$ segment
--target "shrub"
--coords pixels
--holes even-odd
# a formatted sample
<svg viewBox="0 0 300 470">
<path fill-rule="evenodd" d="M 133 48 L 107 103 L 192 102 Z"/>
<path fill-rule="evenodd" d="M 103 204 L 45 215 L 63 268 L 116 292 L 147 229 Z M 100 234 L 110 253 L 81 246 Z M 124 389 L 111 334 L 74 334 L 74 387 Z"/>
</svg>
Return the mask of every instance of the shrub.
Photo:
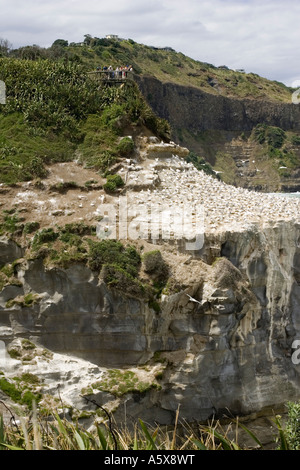
<svg viewBox="0 0 300 470">
<path fill-rule="evenodd" d="M 125 183 L 124 182 L 120 175 L 116 174 L 114 175 L 108 175 L 107 177 L 107 181 L 103 186 L 104 190 L 109 193 L 113 193 L 117 191 L 118 188 L 123 187 Z"/>
<path fill-rule="evenodd" d="M 92 225 L 88 225 L 82 222 L 75 222 L 73 223 L 67 224 L 63 227 L 60 227 L 60 232 L 65 235 L 72 234 L 80 236 L 91 235 L 95 235 L 96 231 L 96 227 Z"/>
<path fill-rule="evenodd" d="M 12 382 L 9 381 L 4 378 L 0 378 L 0 389 L 13 400 L 13 401 L 22 405 L 26 405 L 30 409 L 32 409 L 32 405 L 33 401 L 38 402 L 42 399 L 42 395 L 38 393 L 36 394 L 29 390 L 22 390 L 16 385 Z"/>
<path fill-rule="evenodd" d="M 267 133 L 267 137 L 268 145 L 274 147 L 278 149 L 281 148 L 286 138 L 286 134 L 284 130 L 280 128 L 276 127 L 269 127 Z"/>
<path fill-rule="evenodd" d="M 68 130 L 71 123 L 76 133 L 76 121 L 86 117 L 88 113 L 97 111 L 102 101 L 96 83 L 87 84 L 88 78 L 80 66 L 70 63 L 56 62 L 48 60 L 40 60 L 34 61 L 11 59 L 0 59 L 3 78 L 9 91 L 7 98 L 7 112 L 16 111 L 23 112 L 26 120 L 41 127 L 51 126 L 54 131 L 60 133 Z"/>
<path fill-rule="evenodd" d="M 162 281 L 166 281 L 168 276 L 169 269 L 167 264 L 164 260 L 161 254 L 160 250 L 155 250 L 144 254 L 143 259 L 144 268 L 145 272 L 153 276 L 155 280 L 159 282 Z"/>
<path fill-rule="evenodd" d="M 24 226 L 23 232 L 25 233 L 23 234 L 30 234 L 36 231 L 40 228 L 40 224 L 37 222 L 27 222 Z"/>
<path fill-rule="evenodd" d="M 290 450 L 300 450 L 300 403 L 289 402 L 287 403 L 288 413 L 288 420 L 286 426 L 286 434 Z"/>
<path fill-rule="evenodd" d="M 0 378 L 0 389 L 12 399 L 13 401 L 17 402 L 21 402 L 22 395 L 20 391 L 15 387 L 15 385 L 4 378 Z"/>
<path fill-rule="evenodd" d="M 28 174 L 27 179 L 32 179 L 33 177 L 38 178 L 43 178 L 47 176 L 48 172 L 45 167 L 42 158 L 38 157 L 39 156 L 35 156 L 29 160 L 24 167 L 24 172 Z"/>
<path fill-rule="evenodd" d="M 300 137 L 295 135 L 293 136 L 292 137 L 291 141 L 293 145 L 298 145 L 296 146 L 300 145 Z"/>
<path fill-rule="evenodd" d="M 126 249 L 121 242 L 113 240 L 103 240 L 99 242 L 90 242 L 89 259 L 89 265 L 92 270 L 100 271 L 103 265 L 113 265 L 125 270 L 131 277 L 136 277 L 138 273 L 138 268 L 140 264 L 141 260 L 140 256 L 134 247 L 129 246 Z"/>
<path fill-rule="evenodd" d="M 49 188 L 53 191 L 56 191 L 60 193 L 64 193 L 72 189 L 78 189 L 79 187 L 78 183 L 74 181 L 67 181 L 65 182 L 60 182 L 53 185 Z"/>
<path fill-rule="evenodd" d="M 117 147 L 117 151 L 119 152 L 121 156 L 127 158 L 132 155 L 134 148 L 134 143 L 132 139 L 128 137 L 124 137 L 120 142 Z"/>
<path fill-rule="evenodd" d="M 2 225 L 4 232 L 14 233 L 21 228 L 20 223 L 19 225 L 20 220 L 18 214 L 14 214 L 6 213 L 4 216 L 4 221 Z"/>
<path fill-rule="evenodd" d="M 197 155 L 193 152 L 190 152 L 188 156 L 187 155 L 186 160 L 189 164 L 191 161 L 195 167 L 196 168 L 215 178 L 220 180 L 221 179 L 219 175 L 215 173 L 212 167 L 204 158 Z"/>
<path fill-rule="evenodd" d="M 260 124 L 255 127 L 254 132 L 254 138 L 258 143 L 263 144 L 267 141 L 268 146 L 278 149 L 282 147 L 284 142 L 286 139 L 286 134 L 284 130 L 278 127 L 268 126 L 265 124 Z"/>
<path fill-rule="evenodd" d="M 59 234 L 55 232 L 52 228 L 45 228 L 35 234 L 33 241 L 33 245 L 32 243 L 33 248 L 37 248 L 41 245 L 45 243 L 53 242 L 54 241 L 58 238 Z"/>
<path fill-rule="evenodd" d="M 146 291 L 144 286 L 128 272 L 128 269 L 125 270 L 118 265 L 108 264 L 103 265 L 103 266 L 100 274 L 103 280 L 109 287 L 113 287 L 119 290 L 124 294 L 139 298 L 144 298 L 146 295 Z"/>
<path fill-rule="evenodd" d="M 255 127 L 254 132 L 254 138 L 258 143 L 263 144 L 265 141 L 265 135 L 267 126 L 264 124 L 259 124 Z"/>
</svg>

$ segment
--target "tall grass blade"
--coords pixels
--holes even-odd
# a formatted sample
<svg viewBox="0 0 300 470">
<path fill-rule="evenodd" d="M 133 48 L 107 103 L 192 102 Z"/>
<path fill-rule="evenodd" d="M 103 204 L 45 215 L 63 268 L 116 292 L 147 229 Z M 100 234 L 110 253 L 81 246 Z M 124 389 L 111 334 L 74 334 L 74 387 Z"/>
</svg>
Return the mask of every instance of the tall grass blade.
<svg viewBox="0 0 300 470">
<path fill-rule="evenodd" d="M 239 450 L 239 447 L 233 442 L 229 440 L 225 437 L 223 436 L 214 429 L 211 430 L 211 431 L 214 436 L 219 440 L 224 450 Z"/>
<path fill-rule="evenodd" d="M 251 438 L 258 444 L 261 449 L 263 449 L 263 445 L 257 436 L 249 429 L 244 425 L 239 422 L 238 421 L 238 426 L 240 426 L 244 431 L 248 433 Z"/>
<path fill-rule="evenodd" d="M 10 450 L 16 451 L 20 451 L 24 450 L 24 449 L 11 445 L 3 443 L 0 443 L 0 445 L 5 447 Z"/>
<path fill-rule="evenodd" d="M 196 447 L 200 450 L 208 450 L 206 446 L 201 442 L 198 440 L 192 440 L 192 441 Z"/>
<path fill-rule="evenodd" d="M 279 450 L 290 450 L 288 441 L 286 437 L 286 435 L 282 427 L 279 417 L 276 416 L 274 420 L 278 430 L 280 442 L 280 446 Z"/>
<path fill-rule="evenodd" d="M 70 438 L 67 430 L 62 421 L 57 413 L 55 415 L 59 429 L 61 433 L 65 439 L 66 442 L 69 447 L 69 449 L 73 449 L 73 444 Z"/>
<path fill-rule="evenodd" d="M 1 414 L 0 416 L 0 450 L 3 450 L 2 445 L 2 443 L 5 443 L 5 439 L 4 424 L 3 416 Z"/>
<path fill-rule="evenodd" d="M 103 450 L 111 450 L 107 441 L 99 426 L 97 426 L 97 432 L 99 439 L 101 445 Z"/>
<path fill-rule="evenodd" d="M 157 450 L 157 447 L 145 424 L 144 423 L 140 418 L 139 421 L 144 434 L 148 442 L 148 445 L 147 450 Z"/>
<path fill-rule="evenodd" d="M 178 424 L 179 412 L 179 406 L 176 413 L 175 425 L 174 429 L 172 442 L 171 445 L 171 449 L 169 450 L 174 450 L 176 441 L 176 433 Z"/>
<path fill-rule="evenodd" d="M 86 446 L 82 438 L 78 432 L 76 431 L 75 430 L 74 434 L 77 444 L 80 450 L 86 450 Z"/>
</svg>

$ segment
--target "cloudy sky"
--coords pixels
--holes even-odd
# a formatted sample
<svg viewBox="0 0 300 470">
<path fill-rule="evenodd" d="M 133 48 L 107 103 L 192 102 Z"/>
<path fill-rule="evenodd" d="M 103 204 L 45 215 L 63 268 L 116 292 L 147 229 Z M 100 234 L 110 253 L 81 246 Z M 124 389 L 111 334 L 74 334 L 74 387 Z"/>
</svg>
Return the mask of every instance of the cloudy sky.
<svg viewBox="0 0 300 470">
<path fill-rule="evenodd" d="M 169 46 L 195 59 L 211 63 L 215 65 L 226 65 L 233 69 L 242 68 L 249 72 L 253 72 L 270 79 L 296 86 L 300 83 L 300 30 L 299 26 L 300 12 L 300 0 L 155 0 L 0 0 L 0 38 L 8 39 L 15 48 L 25 45 L 37 44 L 42 47 L 48 47 L 58 38 L 74 42 L 83 41 L 85 33 L 102 38 L 107 34 L 117 34 L 121 37 L 128 38 L 144 44 L 160 47 Z"/>
</svg>

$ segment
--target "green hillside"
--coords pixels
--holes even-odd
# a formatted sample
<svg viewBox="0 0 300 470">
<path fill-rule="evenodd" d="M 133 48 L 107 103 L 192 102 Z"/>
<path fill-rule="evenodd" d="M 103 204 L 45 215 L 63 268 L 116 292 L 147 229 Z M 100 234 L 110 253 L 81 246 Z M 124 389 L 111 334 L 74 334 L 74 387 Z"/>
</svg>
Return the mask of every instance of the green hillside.
<svg viewBox="0 0 300 470">
<path fill-rule="evenodd" d="M 162 138 L 167 138 L 169 131 L 168 123 L 156 117 L 145 101 L 134 82 L 127 83 L 121 87 L 100 87 L 88 77 L 84 66 L 73 61 L 66 61 L 50 58 L 36 58 L 35 60 L 6 57 L 0 59 L 0 79 L 5 82 L 7 91 L 6 104 L 0 107 L 0 183 L 14 183 L 21 180 L 27 180 L 46 176 L 45 164 L 73 160 L 76 153 L 85 165 L 104 172 L 118 159 L 129 155 L 119 145 L 120 136 L 129 129 L 136 133 L 143 125 Z"/>
<path fill-rule="evenodd" d="M 118 40 L 93 37 L 86 34 L 82 43 L 70 43 L 66 40 L 61 39 L 55 40 L 50 48 L 45 49 L 34 46 L 27 46 L 11 52 L 12 56 L 31 59 L 46 58 L 67 62 L 73 62 L 84 65 L 87 70 L 93 70 L 98 66 L 111 65 L 115 67 L 125 65 L 132 65 L 136 74 L 149 74 L 164 82 L 172 82 L 183 85 L 197 87 L 210 93 L 243 98 L 265 99 L 282 102 L 291 102 L 291 89 L 281 83 L 263 78 L 256 74 L 232 70 L 225 66 L 216 66 L 190 58 L 168 47 L 158 48 L 137 43 L 131 39 L 125 40 Z"/>
</svg>

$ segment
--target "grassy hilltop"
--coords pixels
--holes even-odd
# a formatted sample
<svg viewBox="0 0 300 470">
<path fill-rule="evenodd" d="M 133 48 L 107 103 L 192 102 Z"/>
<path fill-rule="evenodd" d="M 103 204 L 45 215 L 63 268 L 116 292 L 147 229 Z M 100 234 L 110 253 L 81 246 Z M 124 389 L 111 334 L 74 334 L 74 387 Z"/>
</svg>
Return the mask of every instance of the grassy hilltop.
<svg viewBox="0 0 300 470">
<path fill-rule="evenodd" d="M 158 48 L 137 43 L 131 39 L 125 40 L 119 40 L 100 38 L 85 35 L 84 41 L 80 43 L 69 43 L 65 40 L 56 40 L 50 48 L 44 49 L 34 46 L 28 46 L 11 52 L 14 57 L 34 59 L 49 57 L 54 60 L 70 61 L 83 65 L 88 70 L 105 65 L 111 65 L 115 67 L 125 65 L 132 65 L 136 74 L 149 74 L 164 82 L 171 82 L 183 85 L 197 87 L 210 93 L 233 97 L 261 99 L 283 102 L 291 102 L 291 89 L 280 82 L 267 80 L 256 74 L 232 70 L 225 66 L 218 66 L 193 59 L 168 47 Z"/>
</svg>

